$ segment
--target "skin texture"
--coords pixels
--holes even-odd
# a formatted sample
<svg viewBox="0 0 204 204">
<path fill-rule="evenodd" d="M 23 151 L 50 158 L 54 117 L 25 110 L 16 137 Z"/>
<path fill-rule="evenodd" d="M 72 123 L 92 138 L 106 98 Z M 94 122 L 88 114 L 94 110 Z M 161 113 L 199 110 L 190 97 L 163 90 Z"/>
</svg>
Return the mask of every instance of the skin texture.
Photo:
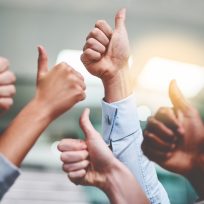
<svg viewBox="0 0 204 204">
<path fill-rule="evenodd" d="M 48 70 L 47 62 L 48 58 L 45 50 L 42 46 L 37 47 L 39 52 L 38 65 L 38 69 L 36 85 L 36 93 L 32 100 L 26 105 L 11 123 L 7 129 L 3 132 L 0 138 L 0 152 L 6 157 L 14 164 L 19 167 L 23 159 L 38 138 L 50 123 L 60 115 L 68 110 L 72 107 L 78 102 L 85 98 L 85 92 L 84 94 L 85 87 L 83 77 L 78 73 L 71 67 L 65 63 L 61 63 L 55 66 L 50 70 Z"/>
<path fill-rule="evenodd" d="M 81 59 L 83 63 L 89 72 L 93 75 L 98 77 L 102 80 L 104 87 L 105 96 L 104 100 L 109 103 L 113 102 L 118 101 L 129 96 L 132 92 L 132 90 L 129 78 L 128 60 L 129 56 L 129 42 L 127 33 L 125 25 L 126 11 L 125 9 L 120 9 L 117 13 L 115 17 L 115 27 L 113 31 L 112 29 L 106 21 L 102 20 L 97 21 L 94 28 L 88 35 L 83 50 L 83 54 L 81 55 Z"/>
<path fill-rule="evenodd" d="M 204 184 L 201 178 L 203 177 L 204 173 L 204 128 L 202 120 L 197 110 L 191 105 L 187 101 L 178 88 L 175 81 L 172 81 L 170 85 L 169 92 L 170 98 L 173 104 L 173 108 L 161 108 L 154 116 L 149 119 L 148 124 L 144 132 L 144 140 L 142 146 L 144 153 L 152 160 L 156 162 L 160 165 L 166 169 L 183 175 L 188 178 L 193 185 L 197 191 L 201 198 L 204 198 Z"/>
<path fill-rule="evenodd" d="M 66 139 L 63 140 L 59 143 L 58 148 L 62 153 L 61 155 L 61 159 L 63 163 L 63 170 L 67 173 L 70 180 L 75 184 L 96 186 L 105 192 L 109 198 L 112 204 L 124 203 L 135 204 L 137 200 L 137 202 L 141 204 L 149 203 L 145 195 L 138 184 L 133 176 L 127 168 L 114 157 L 114 156 L 103 140 L 99 133 L 94 129 L 89 119 L 89 109 L 85 109 L 81 116 L 80 121 L 80 125 L 83 132 L 85 136 L 85 141 L 80 140 Z"/>
<path fill-rule="evenodd" d="M 15 95 L 16 91 L 14 83 L 15 83 L 16 79 L 14 73 L 9 70 L 9 62 L 6 58 L 0 57 L 0 110 L 1 110 L 5 111 L 10 109 L 10 108 L 13 104 L 13 96 Z"/>
<path fill-rule="evenodd" d="M 125 9 L 121 9 L 116 13 L 115 20 L 115 27 L 113 30 L 106 21 L 102 20 L 97 21 L 94 28 L 88 35 L 83 49 L 83 53 L 81 56 L 81 60 L 87 69 L 91 74 L 100 78 L 103 82 L 105 95 L 104 100 L 109 103 L 121 100 L 129 96 L 132 92 L 129 77 L 128 61 L 129 55 L 129 41 L 125 25 L 126 11 Z M 93 134 L 96 135 L 92 142 L 90 138 L 85 141 L 89 151 L 85 150 L 74 154 L 83 154 L 83 160 L 76 165 L 77 161 L 68 160 L 73 158 L 73 154 L 72 150 L 69 152 L 66 151 L 62 153 L 62 161 L 64 161 L 64 165 L 63 167 L 65 171 L 69 172 L 68 176 L 74 183 L 78 184 L 93 185 L 97 186 L 106 192 L 112 203 L 135 203 L 136 199 L 140 203 L 148 203 L 146 198 L 134 178 L 130 173 L 128 169 L 115 159 L 111 152 L 104 143 L 104 142 L 96 131 L 91 128 Z M 85 131 L 87 131 L 82 118 L 81 126 L 84 131 L 85 135 L 90 135 Z M 66 154 L 72 154 L 72 156 L 68 156 L 66 161 Z M 84 168 L 78 171 L 79 165 Z M 121 179 L 124 175 L 127 182 Z M 77 177 L 84 176 L 82 180 Z M 90 160 L 86 159 L 89 154 Z M 85 171 L 89 165 L 88 172 Z M 90 122 L 87 122 L 89 126 L 91 126 Z M 94 144 L 97 145 L 94 149 Z M 70 162 L 74 162 L 74 163 L 70 164 Z"/>
</svg>

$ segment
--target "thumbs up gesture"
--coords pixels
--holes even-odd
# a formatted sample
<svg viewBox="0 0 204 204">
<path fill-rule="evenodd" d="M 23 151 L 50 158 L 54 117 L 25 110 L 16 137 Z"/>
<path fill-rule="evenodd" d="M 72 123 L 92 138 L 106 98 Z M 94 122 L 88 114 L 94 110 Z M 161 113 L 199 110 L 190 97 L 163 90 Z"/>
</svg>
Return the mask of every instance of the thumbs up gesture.
<svg viewBox="0 0 204 204">
<path fill-rule="evenodd" d="M 89 109 L 85 109 L 81 116 L 80 121 L 80 125 L 85 137 L 85 141 L 69 139 L 62 140 L 58 146 L 58 149 L 62 152 L 61 159 L 64 163 L 63 168 L 65 172 L 67 172 L 69 177 L 71 181 L 77 184 L 86 185 L 95 185 L 103 180 L 104 175 L 110 171 L 111 171 L 113 165 L 116 160 L 112 153 L 105 143 L 100 135 L 94 128 L 91 123 L 89 119 Z"/>
<path fill-rule="evenodd" d="M 95 28 L 88 34 L 85 45 L 83 49 L 83 54 L 81 55 L 81 59 L 88 71 L 92 74 L 100 78 L 105 81 L 114 77 L 119 71 L 127 66 L 129 54 L 129 44 L 128 37 L 125 25 L 126 10 L 123 9 L 118 11 L 115 17 L 115 27 L 113 31 L 106 21 L 102 20 L 98 20 L 95 25 Z"/>
<path fill-rule="evenodd" d="M 94 128 L 91 123 L 89 119 L 89 109 L 85 109 L 81 116 L 80 121 L 80 125 L 85 137 L 85 141 L 80 140 L 68 139 L 64 139 L 59 143 L 58 148 L 62 153 L 61 155 L 61 159 L 63 163 L 63 170 L 67 173 L 70 180 L 75 184 L 96 186 L 105 192 L 109 198 L 112 204 L 125 203 L 134 204 L 137 199 L 138 203 L 145 204 L 149 203 L 144 193 L 132 174 L 120 161 L 116 159 L 111 151 L 107 146 L 98 132 Z"/>
<path fill-rule="evenodd" d="M 155 116 L 150 118 L 148 122 L 147 126 L 144 132 L 144 140 L 142 146 L 144 153 L 152 160 L 156 162 L 166 169 L 183 175 L 190 179 L 194 185 L 195 177 L 199 178 L 201 169 L 204 169 L 204 128 L 202 120 L 197 110 L 191 105 L 190 105 L 177 86 L 176 81 L 171 81 L 169 88 L 169 94 L 171 101 L 173 105 L 173 109 L 169 108 L 162 108 L 157 112 Z M 204 185 L 202 188 L 204 194 Z M 198 193 L 200 190 L 198 188 Z"/>
<path fill-rule="evenodd" d="M 115 20 L 115 26 L 114 31 L 105 20 L 98 20 L 95 25 L 95 27 L 88 35 L 83 49 L 83 53 L 81 56 L 81 60 L 85 66 L 88 71 L 93 75 L 99 77 L 102 81 L 104 86 L 105 94 L 104 100 L 109 103 L 121 100 L 129 96 L 132 92 L 132 88 L 131 83 L 134 81 L 130 80 L 130 73 L 128 68 L 129 48 L 129 42 L 125 24 L 126 14 L 126 9 L 121 9 L 116 13 Z"/>
<path fill-rule="evenodd" d="M 48 58 L 47 54 L 45 50 L 42 46 L 39 46 L 38 49 L 39 54 L 38 61 L 37 85 L 35 98 L 38 102 L 41 107 L 42 111 L 44 111 L 50 116 L 51 120 L 53 120 L 60 115 L 71 108 L 74 105 L 85 98 L 85 91 L 84 93 L 85 87 L 84 80 L 80 73 L 74 70 L 72 67 L 65 63 L 61 63 L 55 66 L 50 70 L 48 68 Z"/>
</svg>

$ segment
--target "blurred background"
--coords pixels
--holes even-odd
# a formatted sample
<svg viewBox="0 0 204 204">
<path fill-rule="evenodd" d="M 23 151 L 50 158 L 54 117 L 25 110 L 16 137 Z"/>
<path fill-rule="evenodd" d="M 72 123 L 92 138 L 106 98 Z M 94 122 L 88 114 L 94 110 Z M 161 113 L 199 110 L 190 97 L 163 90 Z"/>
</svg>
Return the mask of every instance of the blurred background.
<svg viewBox="0 0 204 204">
<path fill-rule="evenodd" d="M 17 94 L 15 98 L 15 103 L 11 110 L 2 116 L 0 126 L 1 132 L 22 108 L 34 95 L 37 58 L 37 45 L 42 44 L 48 52 L 50 68 L 55 64 L 61 61 L 66 61 L 83 74 L 87 84 L 87 96 L 86 101 L 79 103 L 70 111 L 51 124 L 26 158 L 22 167 L 22 175 L 11 190 L 7 194 L 2 202 L 4 204 L 18 203 L 23 204 L 71 203 L 75 204 L 90 203 L 108 203 L 107 199 L 102 192 L 94 188 L 73 186 L 68 180 L 61 170 L 59 159 L 59 154 L 56 149 L 57 141 L 65 137 L 82 138 L 83 136 L 78 125 L 78 119 L 84 107 L 91 107 L 91 120 L 96 128 L 101 132 L 101 100 L 103 96 L 103 88 L 100 80 L 88 74 L 79 59 L 81 51 L 87 35 L 93 27 L 97 19 L 105 19 L 114 27 L 114 14 L 121 7 L 127 7 L 127 26 L 131 47 L 131 56 L 129 62 L 133 72 L 137 97 L 138 110 L 142 127 L 144 127 L 147 117 L 154 113 L 161 106 L 171 106 L 168 96 L 168 85 L 171 79 L 176 79 L 182 90 L 189 99 L 199 110 L 204 118 L 204 109 L 202 105 L 204 101 L 204 25 L 203 12 L 204 4 L 203 0 L 153 0 L 80 0 L 76 1 L 70 0 L 0 0 L 0 55 L 9 58 L 11 65 L 11 69 L 17 74 Z M 157 167 L 159 177 L 168 191 L 172 204 L 182 204 L 192 203 L 195 198 L 195 193 L 187 181 L 183 178 L 165 171 Z"/>
</svg>

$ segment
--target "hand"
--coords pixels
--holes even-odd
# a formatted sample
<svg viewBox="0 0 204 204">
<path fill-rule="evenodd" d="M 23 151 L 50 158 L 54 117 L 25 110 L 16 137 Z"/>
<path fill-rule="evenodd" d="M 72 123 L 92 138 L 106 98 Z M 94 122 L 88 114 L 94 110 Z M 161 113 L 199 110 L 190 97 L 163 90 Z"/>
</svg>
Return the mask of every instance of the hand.
<svg viewBox="0 0 204 204">
<path fill-rule="evenodd" d="M 39 46 L 38 49 L 39 53 L 38 64 L 37 83 L 35 99 L 47 110 L 48 115 L 50 115 L 52 119 L 54 119 L 63 113 L 68 110 L 79 101 L 84 100 L 85 96 L 85 86 L 83 77 L 76 71 L 72 67 L 65 63 L 61 63 L 53 67 L 53 69 L 49 71 L 48 68 L 48 58 L 46 52 L 42 46 Z"/>
<path fill-rule="evenodd" d="M 93 127 L 89 120 L 89 109 L 86 109 L 83 113 L 80 119 L 80 126 L 84 133 L 86 140 L 84 141 L 80 140 L 66 139 L 62 140 L 60 144 L 58 145 L 58 149 L 62 152 L 61 159 L 64 163 L 63 168 L 65 172 L 67 172 L 70 179 L 73 183 L 77 184 L 86 185 L 101 186 L 106 180 L 106 175 L 111 172 L 112 167 L 113 167 L 116 160 L 112 153 L 107 146 L 103 140 L 100 135 Z"/>
<path fill-rule="evenodd" d="M 15 75 L 9 69 L 9 63 L 7 59 L 0 57 L 0 109 L 7 110 L 13 105 L 13 96 L 15 95 L 16 91 L 14 83 L 15 83 L 16 79 Z"/>
<path fill-rule="evenodd" d="M 127 32 L 125 26 L 125 14 L 127 10 L 123 9 L 118 11 L 115 17 L 115 28 L 113 32 L 111 28 L 106 21 L 102 20 L 97 21 L 95 27 L 89 34 L 86 40 L 87 40 L 83 50 L 83 54 L 81 55 L 81 59 L 88 71 L 92 74 L 102 79 L 102 81 L 106 81 L 111 79 L 115 77 L 122 68 L 127 67 L 129 54 L 129 44 Z"/>
<path fill-rule="evenodd" d="M 201 175 L 203 176 L 204 170 L 204 127 L 200 116 L 197 110 L 188 103 L 176 85 L 175 81 L 172 81 L 170 85 L 170 98 L 174 106 L 174 110 L 167 108 L 160 109 L 156 116 L 150 119 L 148 123 L 147 127 L 144 133 L 144 141 L 142 145 L 143 150 L 146 155 L 152 160 L 160 164 L 160 165 L 168 170 L 181 174 L 185 176 L 198 188 L 198 192 L 203 191 L 204 188 L 197 184 Z"/>
<path fill-rule="evenodd" d="M 120 162 L 116 159 L 99 134 L 93 127 L 89 120 L 89 111 L 87 108 L 83 113 L 80 119 L 80 125 L 84 133 L 85 137 L 85 141 L 69 139 L 62 140 L 58 146 L 58 149 L 62 152 L 61 159 L 63 163 L 63 168 L 72 182 L 76 184 L 96 186 L 105 192 L 109 198 L 112 204 L 125 203 L 134 204 L 136 199 L 139 203 L 144 204 L 149 203 L 148 200 L 133 176 L 127 168 Z M 124 180 L 120 178 L 126 178 Z"/>
<path fill-rule="evenodd" d="M 101 20 L 97 21 L 95 27 L 89 34 L 87 37 L 87 40 L 83 50 L 84 50 L 83 54 L 81 55 L 81 59 L 88 71 L 92 74 L 98 77 L 102 80 L 104 86 L 105 94 L 104 100 L 109 103 L 121 100 L 129 96 L 132 92 L 132 85 L 131 87 L 132 80 L 130 80 L 130 75 L 128 67 L 129 47 L 128 35 L 126 30 L 125 23 L 126 9 L 121 9 L 123 10 L 118 11 L 115 17 L 115 28 L 113 32 L 111 28 L 105 21 Z"/>
</svg>

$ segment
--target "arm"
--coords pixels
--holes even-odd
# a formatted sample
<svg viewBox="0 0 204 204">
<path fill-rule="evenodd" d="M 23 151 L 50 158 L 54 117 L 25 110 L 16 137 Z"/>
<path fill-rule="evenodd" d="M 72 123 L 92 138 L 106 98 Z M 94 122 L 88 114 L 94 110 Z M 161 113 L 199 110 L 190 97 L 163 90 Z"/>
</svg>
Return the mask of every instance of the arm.
<svg viewBox="0 0 204 204">
<path fill-rule="evenodd" d="M 202 178 L 204 174 L 204 154 L 203 150 L 204 144 L 204 128 L 202 120 L 199 114 L 195 108 L 189 104 L 180 91 L 176 85 L 174 81 L 170 85 L 170 98 L 174 106 L 174 110 L 170 108 L 162 108 L 157 112 L 155 116 L 150 119 L 144 133 L 145 139 L 144 137 L 143 148 L 144 152 L 149 158 L 168 170 L 178 173 L 188 178 L 196 190 L 201 199 L 204 199 L 204 184 Z"/>
<path fill-rule="evenodd" d="M 2 155 L 0 153 L 0 200 L 1 200 L 6 191 L 10 188 L 16 179 L 19 175 L 19 171 L 17 167 L 15 166 L 7 159 Z"/>
<path fill-rule="evenodd" d="M 149 199 L 153 203 L 161 202 L 162 203 L 168 203 L 168 196 L 165 191 L 163 187 L 158 180 L 156 173 L 154 164 L 147 159 L 143 154 L 141 148 L 141 144 L 143 139 L 142 132 L 139 121 L 137 113 L 136 101 L 134 95 L 133 95 L 121 101 L 109 104 L 103 102 L 102 106 L 103 114 L 103 131 L 104 139 L 108 145 L 110 144 L 112 148 L 113 154 L 123 163 L 129 168 L 139 183 Z"/>
<path fill-rule="evenodd" d="M 125 26 L 125 11 L 121 10 L 116 14 L 115 21 L 115 28 L 113 32 L 108 24 L 103 21 L 96 22 L 96 28 L 88 35 L 87 40 L 82 58 L 82 60 L 88 71 L 102 80 L 104 86 L 105 94 L 104 100 L 102 103 L 102 110 L 103 116 L 102 120 L 103 132 L 103 136 L 106 143 L 111 146 L 114 155 L 130 169 L 133 174 L 151 202 L 152 203 L 169 203 L 167 194 L 161 184 L 159 183 L 154 166 L 142 153 L 141 149 L 141 145 L 143 137 L 137 114 L 136 101 L 134 95 L 131 95 L 133 91 L 130 80 L 128 65 L 129 49 L 129 45 L 127 33 Z M 102 40 L 105 34 L 110 43 L 106 43 Z M 94 31 L 100 27 L 100 33 L 98 30 L 97 36 Z M 89 41 L 94 38 L 95 40 Z"/>
<path fill-rule="evenodd" d="M 84 133 L 86 140 L 82 141 L 77 140 L 67 139 L 62 140 L 58 146 L 58 148 L 62 153 L 61 158 L 63 162 L 63 170 L 67 173 L 70 180 L 76 184 L 96 186 L 105 192 L 109 198 L 112 204 L 125 203 L 131 204 L 135 204 L 136 201 L 141 204 L 149 203 L 145 195 L 136 181 L 134 177 L 126 167 L 115 158 L 112 153 L 106 145 L 101 137 L 97 131 L 93 127 L 89 120 L 89 110 L 86 109 L 82 115 L 80 121 L 80 125 Z"/>
<path fill-rule="evenodd" d="M 71 108 L 74 104 L 81 100 L 83 100 L 85 96 L 84 91 L 85 87 L 82 76 L 74 70 L 67 64 L 63 63 L 56 65 L 53 69 L 49 71 L 47 67 L 47 55 L 43 47 L 39 47 L 38 73 L 37 78 L 37 85 L 35 97 L 28 103 L 11 123 L 7 129 L 3 132 L 0 138 L 0 153 L 16 166 L 20 166 L 21 163 L 24 158 L 41 134 L 50 123 L 60 115 Z"/>
<path fill-rule="evenodd" d="M 0 57 L 0 108 L 2 111 L 6 111 L 10 109 L 10 108 L 13 103 L 13 95 L 14 97 L 16 91 L 14 83 L 15 83 L 16 78 L 14 74 L 9 70 L 9 62 L 6 58 Z M 16 178 L 18 177 L 19 173 L 18 168 L 16 167 L 8 160 L 1 154 L 0 155 L 0 201 L 4 194 L 13 183 Z"/>
<path fill-rule="evenodd" d="M 48 113 L 47 112 L 46 107 L 42 106 L 37 100 L 33 99 L 30 103 L 26 105 L 23 109 L 12 122 L 9 126 L 0 137 L 0 152 L 9 160 L 14 164 L 17 166 L 20 166 L 21 162 L 35 142 L 41 134 L 46 128 L 52 120 Z"/>
</svg>

